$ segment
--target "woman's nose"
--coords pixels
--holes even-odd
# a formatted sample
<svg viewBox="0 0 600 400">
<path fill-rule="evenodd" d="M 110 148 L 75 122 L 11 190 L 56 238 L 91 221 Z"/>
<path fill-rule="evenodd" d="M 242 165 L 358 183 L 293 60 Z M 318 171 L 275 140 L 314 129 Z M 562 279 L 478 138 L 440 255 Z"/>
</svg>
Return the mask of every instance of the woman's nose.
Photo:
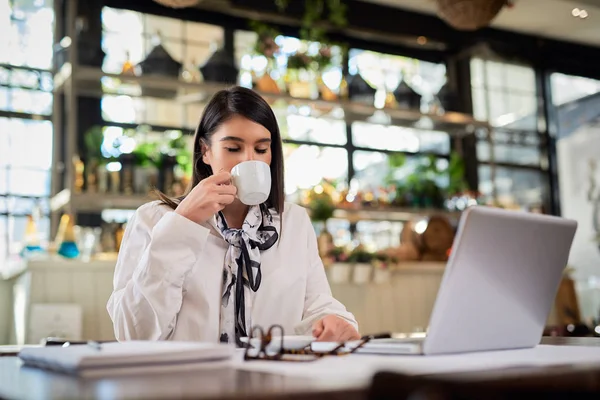
<svg viewBox="0 0 600 400">
<path fill-rule="evenodd" d="M 250 161 L 254 160 L 254 156 L 255 156 L 253 149 L 251 150 L 246 151 L 244 156 L 245 160 L 243 161 Z"/>
</svg>

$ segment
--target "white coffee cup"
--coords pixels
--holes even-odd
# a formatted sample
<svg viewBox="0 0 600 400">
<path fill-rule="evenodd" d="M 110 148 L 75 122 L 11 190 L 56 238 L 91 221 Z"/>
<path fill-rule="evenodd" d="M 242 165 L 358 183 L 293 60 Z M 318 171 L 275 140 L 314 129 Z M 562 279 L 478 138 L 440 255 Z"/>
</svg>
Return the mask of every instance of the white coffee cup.
<svg viewBox="0 0 600 400">
<path fill-rule="evenodd" d="M 271 188 L 271 180 L 270 167 L 267 163 L 260 161 L 253 160 L 243 162 L 234 166 L 231 172 L 233 183 L 237 189 L 237 196 L 241 202 L 247 205 L 257 205 L 266 201 L 269 196 Z"/>
</svg>

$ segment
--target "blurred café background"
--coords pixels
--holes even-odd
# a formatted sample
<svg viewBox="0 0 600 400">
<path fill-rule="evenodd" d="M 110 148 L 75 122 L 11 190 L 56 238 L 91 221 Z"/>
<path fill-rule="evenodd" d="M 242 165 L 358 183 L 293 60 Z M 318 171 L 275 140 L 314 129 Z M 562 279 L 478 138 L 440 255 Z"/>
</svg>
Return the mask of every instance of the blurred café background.
<svg viewBox="0 0 600 400">
<path fill-rule="evenodd" d="M 111 292 L 114 265 L 128 219 L 138 206 L 153 200 L 152 189 L 179 196 L 187 187 L 191 174 L 192 136 L 206 101 L 217 91 L 235 84 L 255 89 L 272 105 L 281 127 L 285 154 L 285 190 L 288 200 L 305 206 L 313 221 L 321 254 L 334 295 L 356 315 L 362 332 L 423 333 L 451 250 L 461 212 L 479 203 L 524 212 L 552 214 L 577 219 L 579 226 L 565 274 L 547 324 L 547 334 L 571 336 L 600 335 L 600 63 L 600 0 L 482 0 L 467 2 L 443 0 L 0 0 L 0 344 L 34 344 L 46 337 L 105 340 L 115 338 L 105 304 Z"/>
</svg>

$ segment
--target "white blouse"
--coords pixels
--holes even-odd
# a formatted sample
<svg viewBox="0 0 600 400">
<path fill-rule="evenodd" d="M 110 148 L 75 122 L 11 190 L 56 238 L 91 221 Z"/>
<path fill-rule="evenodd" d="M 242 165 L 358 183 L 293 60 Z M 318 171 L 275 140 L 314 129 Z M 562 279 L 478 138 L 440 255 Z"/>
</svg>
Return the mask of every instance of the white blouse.
<svg viewBox="0 0 600 400">
<path fill-rule="evenodd" d="M 170 208 L 156 201 L 141 206 L 127 224 L 116 266 L 114 278 L 114 289 L 107 305 L 117 340 L 169 340 L 218 342 L 220 334 L 220 321 L 222 281 L 225 256 L 228 245 L 217 230 L 214 218 L 204 224 L 198 224 L 174 212 Z M 283 326 L 285 335 L 312 335 L 312 324 L 330 313 L 339 316 L 358 328 L 354 316 L 339 302 L 333 298 L 317 248 L 316 236 L 306 210 L 296 204 L 285 203 L 282 231 L 279 232 L 280 216 L 273 211 L 273 223 L 279 233 L 279 241 L 269 249 L 261 253 L 262 282 L 257 292 L 253 292 L 252 324 L 267 328 L 275 323 Z"/>
</svg>

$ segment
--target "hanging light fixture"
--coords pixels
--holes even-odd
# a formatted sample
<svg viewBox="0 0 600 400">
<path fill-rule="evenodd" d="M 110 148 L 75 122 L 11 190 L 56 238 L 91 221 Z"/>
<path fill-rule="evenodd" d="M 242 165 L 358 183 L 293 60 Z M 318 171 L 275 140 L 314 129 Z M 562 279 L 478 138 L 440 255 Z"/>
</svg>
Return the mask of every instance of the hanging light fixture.
<svg viewBox="0 0 600 400">
<path fill-rule="evenodd" d="M 202 1 L 200 0 L 153 0 L 156 2 L 164 6 L 172 8 L 182 8 L 191 7 L 196 5 Z"/>
<path fill-rule="evenodd" d="M 491 22 L 499 13 L 504 6 L 512 6 L 512 2 L 507 0 L 436 0 L 438 9 L 438 16 L 455 29 L 465 31 L 473 31 L 489 25 Z"/>
</svg>

